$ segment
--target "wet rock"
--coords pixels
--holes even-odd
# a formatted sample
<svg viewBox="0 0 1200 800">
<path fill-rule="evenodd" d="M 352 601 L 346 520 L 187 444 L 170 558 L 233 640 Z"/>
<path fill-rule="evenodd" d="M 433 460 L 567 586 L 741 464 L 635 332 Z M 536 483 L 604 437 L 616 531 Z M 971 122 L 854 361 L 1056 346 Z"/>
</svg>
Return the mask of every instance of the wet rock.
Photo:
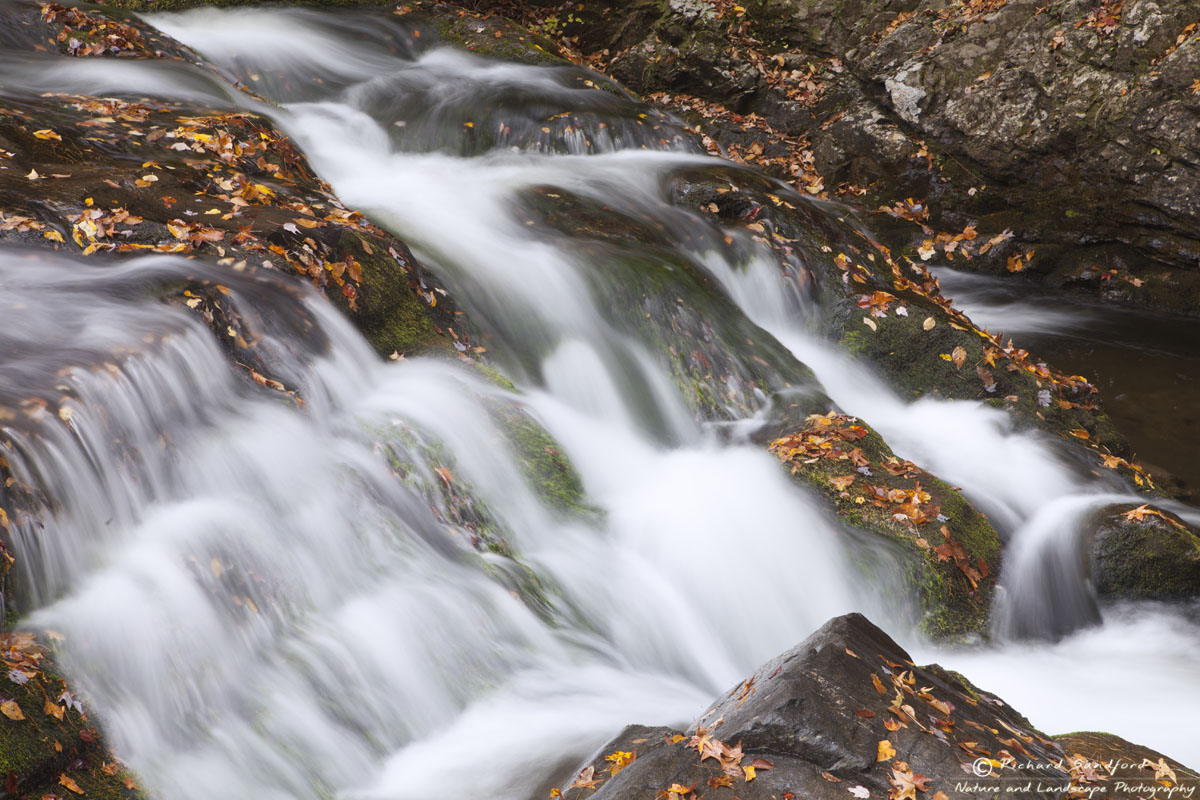
<svg viewBox="0 0 1200 800">
<path fill-rule="evenodd" d="M 0 657 L 5 673 L 0 679 L 0 712 L 5 716 L 0 722 L 0 773 L 5 776 L 5 791 L 8 796 L 32 797 L 78 795 L 105 800 L 132 800 L 143 797 L 136 779 L 108 750 L 106 742 L 88 718 L 85 707 L 67 686 L 45 646 L 29 632 L 0 633 Z"/>
<path fill-rule="evenodd" d="M 1030 797 L 1055 797 L 1098 792 L 1107 797 L 1131 799 L 1137 795 L 1110 782 L 1103 766 L 1068 758 L 1075 751 L 1098 761 L 1163 757 L 1113 737 L 1073 734 L 1057 740 L 1047 738 L 1006 702 L 977 688 L 963 677 L 934 665 L 916 666 L 902 648 L 858 613 L 834 618 L 797 647 L 767 663 L 711 706 L 688 732 L 632 726 L 602 748 L 594 759 L 561 787 L 562 797 L 635 800 L 737 797 L 750 800 L 774 798 L 927 797 L 1005 796 L 1006 787 L 1027 786 Z M 1196 785 L 1195 775 L 1178 766 L 1172 784 L 1185 790 Z"/>
<path fill-rule="evenodd" d="M 1088 548 L 1092 579 L 1097 595 L 1104 600 L 1182 600 L 1200 597 L 1200 532 L 1174 514 L 1147 506 L 1120 505 L 1103 510 L 1097 515 Z"/>
<path fill-rule="evenodd" d="M 381 354 L 440 351 L 467 353 L 471 343 L 462 318 L 438 281 L 419 264 L 405 245 L 341 204 L 290 141 L 264 116 L 185 103 L 15 91 L 7 91 L 0 115 L 0 151 L 6 152 L 0 173 L 0 240 L 101 256 L 171 253 L 212 261 L 233 270 L 276 269 L 312 283 L 349 315 Z M 46 19 L 33 4 L 14 3 L 4 8 L 12 27 L 21 30 L 26 53 L 51 45 L 81 23 L 63 16 Z M 189 52 L 135 19 L 120 22 L 126 41 L 155 42 L 154 51 L 76 52 L 78 57 L 182 58 Z M 89 25 L 103 27 L 104 13 L 88 12 Z"/>
<path fill-rule="evenodd" d="M 939 252 L 961 267 L 1022 272 L 1121 303 L 1147 304 L 1200 314 L 1200 172 L 1195 166 L 1198 148 L 1196 75 L 1200 75 L 1200 35 L 1187 0 L 1051 4 L 1028 0 L 976 0 L 960 3 L 765 0 L 692 17 L 677 4 L 644 0 L 628 18 L 608 3 L 589 3 L 566 20 L 553 16 L 559 38 L 636 90 L 679 112 L 697 108 L 691 97 L 764 121 L 797 149 L 808 150 L 826 188 L 870 214 L 913 196 L 929 205 L 929 218 L 920 226 L 897 227 L 884 218 L 878 228 L 890 246 L 915 258 L 922 242 L 971 224 L 986 238 L 1010 229 L 1014 240 L 969 260 Z M 720 145 L 732 146 L 727 130 L 708 113 L 693 116 Z"/>
</svg>

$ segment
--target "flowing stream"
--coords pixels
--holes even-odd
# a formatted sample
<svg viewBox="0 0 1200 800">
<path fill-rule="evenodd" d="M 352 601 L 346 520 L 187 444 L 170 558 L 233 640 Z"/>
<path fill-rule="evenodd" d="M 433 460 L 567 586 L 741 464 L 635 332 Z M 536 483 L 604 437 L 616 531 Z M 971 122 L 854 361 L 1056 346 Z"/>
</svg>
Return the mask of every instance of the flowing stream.
<svg viewBox="0 0 1200 800">
<path fill-rule="evenodd" d="M 57 512 L 39 529 L 20 532 L 20 578 L 40 608 L 27 621 L 64 635 L 64 663 L 86 691 L 116 748 L 162 798 L 535 798 L 627 723 L 688 725 L 715 696 L 835 614 L 861 609 L 921 658 L 960 669 L 1051 733 L 1099 727 L 1198 764 L 1200 745 L 1185 735 L 1199 706 L 1200 628 L 1177 610 L 1123 606 L 1052 644 L 1031 643 L 1016 634 L 1071 631 L 1101 617 L 1078 565 L 1080 525 L 1091 508 L 1132 497 L 1078 474 L 1053 443 L 1012 430 L 1000 412 L 967 402 L 903 401 L 821 338 L 816 316 L 766 252 L 732 264 L 711 244 L 726 233 L 662 196 L 659 178 L 680 165 L 712 165 L 640 105 L 573 68 L 513 66 L 446 48 L 417 49 L 409 30 L 307 11 L 206 10 L 150 18 L 280 106 L 263 104 L 204 73 L 140 61 L 52 60 L 32 71 L 0 64 L 6 81 L 42 90 L 189 98 L 271 115 L 348 205 L 364 211 L 413 247 L 475 320 L 495 335 L 491 348 L 517 388 L 502 388 L 472 368 L 431 360 L 384 361 L 317 295 L 263 272 L 236 274 L 169 257 L 130 260 L 119 268 L 8 252 L 0 258 L 6 363 L 0 366 L 0 394 L 44 398 L 48 410 L 27 426 L 5 428 L 20 455 L 13 470 L 47 488 Z M 721 425 L 694 421 L 668 373 L 645 346 L 604 313 L 611 299 L 590 278 L 605 266 L 516 213 L 535 187 L 594 199 L 670 231 L 671 251 L 710 273 L 745 315 L 810 366 L 835 402 L 874 425 L 898 453 L 959 486 L 1009 539 L 994 644 L 941 650 L 921 640 L 889 571 L 866 577 L 849 558 L 844 530 L 768 453 L 745 439 L 755 415 Z M 246 383 L 195 315 L 135 290 L 195 274 L 223 282 L 304 407 L 266 397 Z M 520 405 L 552 433 L 580 475 L 592 509 L 572 515 L 548 507 L 523 480 L 492 411 L 497 403 Z M 441 483 L 458 489 L 511 552 L 481 554 Z"/>
</svg>

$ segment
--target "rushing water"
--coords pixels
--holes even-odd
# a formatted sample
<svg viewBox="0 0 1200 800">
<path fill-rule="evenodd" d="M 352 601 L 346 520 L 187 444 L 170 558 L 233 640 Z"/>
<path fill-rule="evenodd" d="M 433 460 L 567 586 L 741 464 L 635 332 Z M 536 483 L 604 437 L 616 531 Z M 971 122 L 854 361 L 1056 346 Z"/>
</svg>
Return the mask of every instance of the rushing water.
<svg viewBox="0 0 1200 800">
<path fill-rule="evenodd" d="M 595 87 L 574 70 L 506 65 L 443 48 L 415 51 L 404 28 L 276 9 L 190 12 L 152 21 L 284 106 L 265 106 L 194 71 L 148 63 L 57 61 L 20 81 L 40 89 L 196 97 L 219 106 L 238 102 L 274 117 L 347 203 L 365 211 L 410 243 L 497 341 L 496 353 L 518 380 L 515 392 L 499 388 L 466 367 L 420 360 L 381 362 L 323 300 L 273 275 L 219 273 L 281 376 L 306 399 L 303 408 L 254 388 L 194 316 L 136 290 L 182 275 L 217 278 L 192 262 L 156 257 L 111 268 L 8 253 L 0 262 L 4 318 L 29 322 L 7 346 L 0 391 L 47 402 L 26 427 L 11 426 L 28 480 L 40 479 L 59 504 L 45 528 L 17 539 L 23 582 L 41 606 L 28 622 L 65 633 L 65 663 L 87 691 L 116 747 L 164 798 L 321 798 L 535 797 L 627 722 L 688 724 L 712 697 L 837 613 L 861 609 L 924 657 L 961 668 L 1051 732 L 1099 726 L 1196 763 L 1200 750 L 1183 735 L 1200 703 L 1194 684 L 1200 632 L 1179 613 L 1148 607 L 1106 610 L 1103 623 L 1049 644 L 1029 644 L 1011 634 L 1059 632 L 1099 618 L 1073 547 L 1086 510 L 1124 495 L 1073 472 L 1049 442 L 1012 431 L 1001 413 L 968 402 L 903 402 L 819 337 L 811 311 L 766 254 L 735 265 L 704 243 L 725 232 L 660 197 L 658 177 L 681 164 L 709 164 L 621 93 Z M 530 187 L 558 187 L 681 232 L 675 254 L 705 268 L 753 322 L 811 366 L 834 401 L 873 424 L 898 452 L 960 486 L 1011 540 L 992 647 L 941 651 L 920 641 L 885 569 L 869 579 L 848 563 L 842 527 L 743 436 L 755 420 L 718 427 L 696 423 L 654 353 L 610 321 L 588 257 L 512 214 Z M 522 480 L 489 408 L 517 402 L 552 432 L 578 469 L 595 512 L 565 516 L 545 506 Z M 438 481 L 461 487 L 515 554 L 478 554 Z M 565 109 L 575 124 L 545 132 L 542 120 Z M 305 336 L 281 320 L 310 319 Z M 36 281 L 29 280 L 28 258 L 40 258 Z"/>
</svg>

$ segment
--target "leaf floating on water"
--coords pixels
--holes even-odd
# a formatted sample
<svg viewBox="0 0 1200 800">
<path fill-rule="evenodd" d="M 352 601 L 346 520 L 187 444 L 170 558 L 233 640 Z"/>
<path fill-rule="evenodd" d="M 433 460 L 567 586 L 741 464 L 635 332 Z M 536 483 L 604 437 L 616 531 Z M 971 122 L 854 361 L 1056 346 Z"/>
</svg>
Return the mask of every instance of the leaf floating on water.
<svg viewBox="0 0 1200 800">
<path fill-rule="evenodd" d="M 17 721 L 24 720 L 25 717 L 16 701 L 8 700 L 0 704 L 0 712 L 6 717 L 12 720 Z"/>
</svg>

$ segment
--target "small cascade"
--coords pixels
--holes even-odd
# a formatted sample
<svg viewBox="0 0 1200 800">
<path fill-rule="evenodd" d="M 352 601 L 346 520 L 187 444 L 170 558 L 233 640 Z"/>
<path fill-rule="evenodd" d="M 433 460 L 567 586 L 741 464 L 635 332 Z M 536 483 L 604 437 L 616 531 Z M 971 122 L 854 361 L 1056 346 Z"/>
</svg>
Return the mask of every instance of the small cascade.
<svg viewBox="0 0 1200 800">
<path fill-rule="evenodd" d="M 1098 610 L 1080 552 L 1092 512 L 1128 497 L 1073 463 L 1056 441 L 1014 428 L 1004 413 L 977 403 L 903 399 L 826 340 L 801 253 L 785 261 L 681 200 L 690 184 L 730 166 L 696 151 L 679 126 L 594 74 L 574 67 L 511 65 L 456 51 L 391 15 L 342 16 L 295 9 L 204 10 L 150 18 L 258 96 L 183 63 L 47 60 L 36 69 L 0 60 L 6 91 L 157 95 L 267 114 L 296 142 L 339 197 L 409 243 L 488 338 L 488 353 L 515 384 L 502 386 L 475 365 L 432 359 L 381 360 L 324 299 L 280 275 L 222 270 L 171 257 L 112 262 L 0 253 L 0 340 L 0 422 L 8 465 L 28 510 L 14 534 L 24 624 L 60 631 L 64 666 L 86 693 L 117 750 L 162 798 L 425 798 L 436 796 L 537 797 L 625 723 L 688 725 L 707 701 L 838 613 L 861 609 L 900 638 L 922 647 L 900 570 L 883 548 L 853 542 L 842 519 L 789 479 L 775 457 L 749 439 L 786 397 L 817 397 L 869 422 L 901 456 L 956 484 L 1007 540 L 994 644 L 983 650 L 932 649 L 927 658 L 965 669 L 1052 729 L 1094 689 L 1014 682 L 1021 670 L 1053 669 L 1116 679 L 1129 674 L 1097 654 L 1141 649 L 1140 675 L 1169 691 L 1191 686 L 1178 657 L 1199 648 L 1195 625 L 1155 609 Z M 580 497 L 556 506 L 526 478 L 513 417 L 568 459 L 579 479 Z M 179 287 L 219 283 L 258 346 L 250 364 Z M 1165 708 L 1149 702 L 1123 710 L 1141 739 Z M 977 666 L 983 652 L 1008 674 Z"/>
</svg>

